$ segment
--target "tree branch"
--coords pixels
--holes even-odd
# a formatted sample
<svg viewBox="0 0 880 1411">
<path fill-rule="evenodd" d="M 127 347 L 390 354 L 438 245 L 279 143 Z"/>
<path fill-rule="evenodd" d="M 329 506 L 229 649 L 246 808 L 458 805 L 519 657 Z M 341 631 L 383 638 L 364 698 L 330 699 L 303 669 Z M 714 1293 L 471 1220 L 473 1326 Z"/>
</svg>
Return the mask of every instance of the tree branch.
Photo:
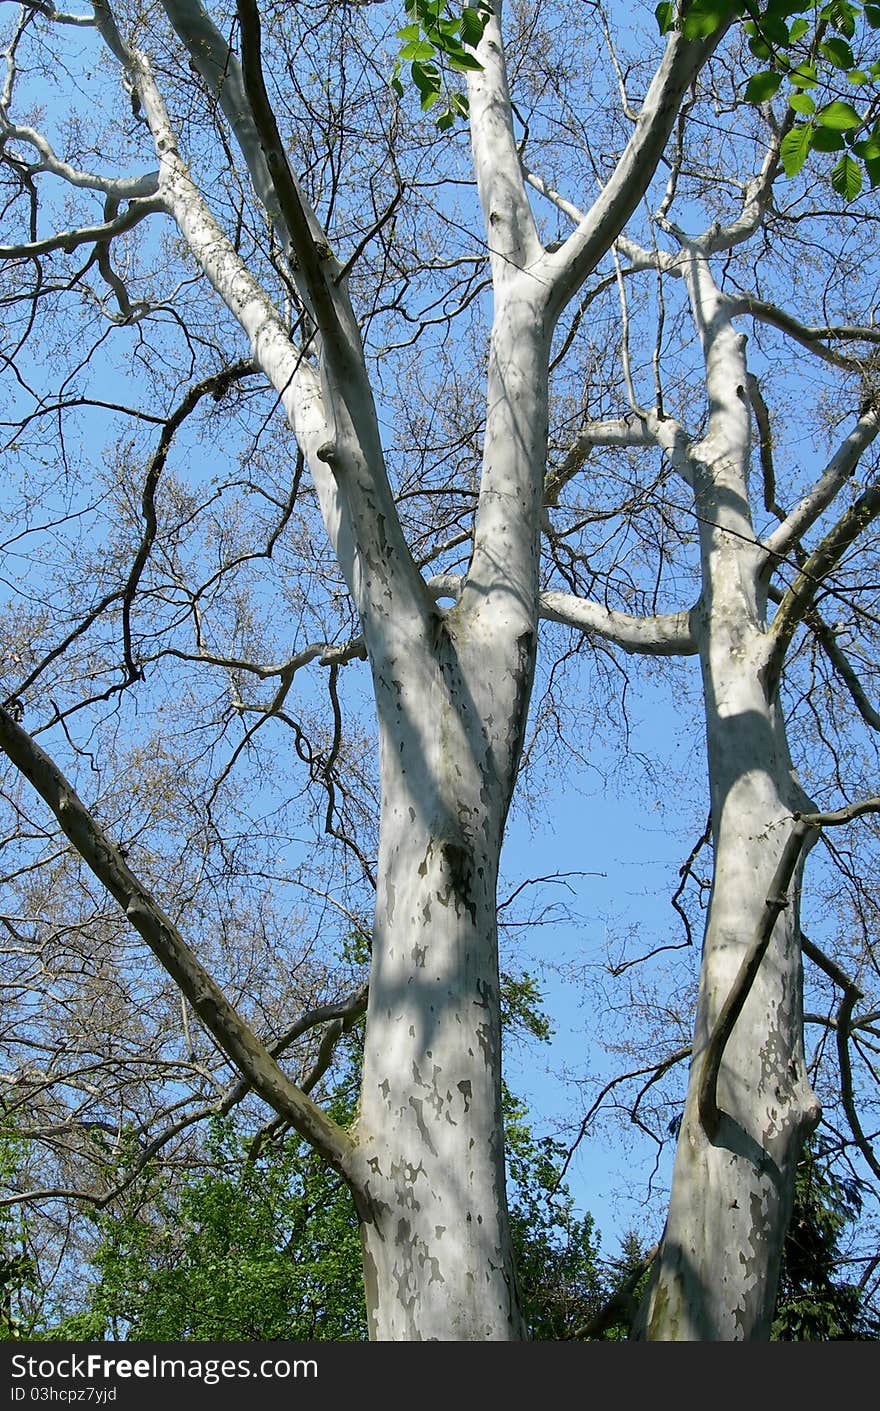
<svg viewBox="0 0 880 1411">
<path fill-rule="evenodd" d="M 880 431 L 880 417 L 872 404 L 861 413 L 855 425 L 830 459 L 818 480 L 783 520 L 779 527 L 764 539 L 763 546 L 774 559 L 782 559 L 803 536 L 833 500 L 846 481 L 854 474 L 861 457 Z"/>
<path fill-rule="evenodd" d="M 723 1114 L 718 1106 L 717 1085 L 724 1051 L 744 1006 L 767 950 L 779 915 L 789 904 L 789 889 L 809 834 L 824 827 L 845 824 L 869 812 L 880 812 L 880 797 L 870 797 L 832 812 L 792 815 L 794 825 L 787 839 L 772 879 L 762 916 L 754 937 L 744 956 L 730 991 L 720 1011 L 702 1056 L 697 1102 L 701 1125 L 709 1140 L 714 1140 Z"/>
<path fill-rule="evenodd" d="M 495 0 L 475 53 L 481 65 L 480 70 L 468 71 L 470 126 L 475 172 L 496 287 L 510 274 L 523 270 L 538 260 L 543 250 L 524 187 L 518 149 L 514 139 L 512 110 L 501 33 L 502 0 Z"/>
<path fill-rule="evenodd" d="M 195 956 L 172 923 L 133 872 L 94 816 L 90 813 L 56 765 L 6 711 L 0 707 L 0 746 L 52 811 L 75 850 L 114 899 L 189 1002 L 197 1016 L 258 1095 L 291 1124 L 336 1169 L 348 1179 L 354 1145 L 349 1135 L 331 1119 L 282 1071 L 264 1044 L 257 1038 Z"/>
<path fill-rule="evenodd" d="M 839 562 L 845 552 L 880 512 L 880 484 L 867 489 L 842 516 L 803 563 L 793 583 L 784 596 L 768 633 L 769 648 L 764 668 L 766 687 L 769 697 L 775 694 L 787 651 L 795 631 L 812 605 L 827 576 Z"/>
<path fill-rule="evenodd" d="M 314 216 L 307 208 L 291 171 L 266 89 L 262 65 L 260 15 L 256 0 L 235 0 L 241 35 L 243 80 L 270 178 L 292 244 L 294 269 L 299 272 L 307 293 L 309 306 L 323 339 L 323 351 L 335 375 L 340 378 L 363 375 L 363 354 L 359 333 L 346 300 L 342 300 L 336 279 L 341 269 L 322 233 L 316 237 Z"/>
<path fill-rule="evenodd" d="M 880 329 L 864 326 L 846 325 L 808 326 L 777 306 L 747 294 L 730 295 L 733 315 L 746 314 L 783 332 L 827 363 L 849 371 L 863 371 L 868 360 L 856 358 L 840 353 L 827 346 L 829 340 L 860 341 L 880 344 Z"/>
<path fill-rule="evenodd" d="M 567 1336 L 571 1340 L 585 1341 L 598 1339 L 603 1332 L 622 1321 L 628 1326 L 632 1323 L 635 1311 L 634 1293 L 640 1281 L 650 1268 L 659 1251 L 659 1244 L 654 1244 L 633 1267 L 601 1309 L 586 1323 Z"/>
<path fill-rule="evenodd" d="M 579 226 L 557 252 L 548 252 L 541 261 L 541 277 L 549 280 L 553 288 L 549 302 L 552 316 L 558 316 L 603 255 L 612 246 L 643 196 L 672 130 L 683 97 L 733 21 L 733 15 L 708 41 L 685 41 L 680 32 L 671 32 L 661 62 L 647 92 L 632 135 L 609 180 Z"/>
<path fill-rule="evenodd" d="M 546 590 L 539 596 L 539 615 L 541 619 L 555 622 L 603 637 L 630 653 L 660 656 L 677 656 L 694 655 L 698 650 L 697 640 L 692 628 L 692 609 L 671 614 L 642 617 L 607 608 L 593 601 L 570 594 Z"/>
<path fill-rule="evenodd" d="M 70 254 L 81 245 L 104 243 L 132 228 L 149 215 L 168 211 L 161 196 L 129 201 L 127 208 L 115 218 L 100 225 L 72 228 L 41 239 L 10 245 L 0 246 L 0 258 L 9 260 L 30 258 L 60 250 Z"/>
</svg>

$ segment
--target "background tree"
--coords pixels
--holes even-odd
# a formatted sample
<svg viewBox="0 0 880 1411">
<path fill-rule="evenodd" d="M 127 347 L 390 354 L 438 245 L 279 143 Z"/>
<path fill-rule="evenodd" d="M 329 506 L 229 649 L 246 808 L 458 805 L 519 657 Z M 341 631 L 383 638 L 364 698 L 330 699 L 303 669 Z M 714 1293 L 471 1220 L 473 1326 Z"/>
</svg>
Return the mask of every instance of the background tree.
<svg viewBox="0 0 880 1411">
<path fill-rule="evenodd" d="M 821 1143 L 815 1142 L 805 1152 L 798 1171 L 793 1212 L 786 1238 L 773 1325 L 773 1339 L 787 1341 L 848 1340 L 875 1340 L 880 1332 L 876 1307 L 866 1293 L 873 1271 L 870 1265 L 860 1272 L 858 1283 L 847 1279 L 848 1268 L 840 1269 L 843 1239 L 848 1226 L 859 1220 L 863 1205 L 858 1182 L 838 1179 L 825 1165 Z"/>
<path fill-rule="evenodd" d="M 54 1271 L 25 1254 L 6 1258 L 3 1266 L 9 1306 L 4 1337 L 17 1339 L 170 1341 L 365 1340 L 367 1331 L 357 1214 L 349 1190 L 308 1145 L 294 1135 L 241 1130 L 239 1112 L 194 1128 L 186 1163 L 142 1165 L 110 1207 L 91 1216 L 91 1237 L 84 1240 L 74 1278 L 58 1300 Z M 558 1141 L 535 1139 L 521 1106 L 505 1091 L 505 1120 L 516 1266 L 530 1338 L 557 1340 L 570 1337 L 605 1310 L 619 1279 L 616 1261 L 601 1259 L 591 1217 L 575 1218 L 572 1197 L 559 1171 L 564 1149 Z M 533 982 L 525 975 L 505 985 L 505 1024 L 536 1040 L 548 1038 L 546 1018 L 537 1007 Z M 327 1105 L 337 1119 L 350 1121 L 357 1092 L 361 1036 L 355 1033 L 345 1046 L 348 1069 Z M 128 1151 L 137 1166 L 137 1148 Z"/>
</svg>

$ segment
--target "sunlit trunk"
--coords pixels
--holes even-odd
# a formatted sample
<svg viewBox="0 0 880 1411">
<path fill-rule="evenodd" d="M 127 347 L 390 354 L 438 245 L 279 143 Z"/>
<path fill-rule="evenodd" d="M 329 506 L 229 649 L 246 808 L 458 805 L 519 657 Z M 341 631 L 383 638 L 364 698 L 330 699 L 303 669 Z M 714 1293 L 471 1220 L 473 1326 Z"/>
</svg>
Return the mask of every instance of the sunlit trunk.
<svg viewBox="0 0 880 1411">
<path fill-rule="evenodd" d="M 465 590 L 457 608 L 431 611 L 419 632 L 403 634 L 391 612 L 383 632 L 374 613 L 371 654 L 381 741 L 382 803 L 378 881 L 362 1090 L 357 1127 L 365 1281 L 372 1338 L 383 1340 L 520 1341 L 525 1335 L 516 1289 L 505 1194 L 496 887 L 504 828 L 521 752 L 535 661 L 538 545 L 536 527 L 546 451 L 546 348 L 538 316 L 520 306 L 495 312 L 478 536 Z"/>
<path fill-rule="evenodd" d="M 382 816 L 377 898 L 362 1087 L 357 1132 L 364 1195 L 360 1196 L 367 1305 L 374 1340 L 491 1341 L 523 1338 L 507 1220 L 501 1096 L 499 981 L 496 918 L 496 884 L 504 820 L 509 799 L 508 752 L 486 727 L 455 645 L 455 627 L 439 620 L 434 653 L 411 653 L 398 678 L 384 678 L 379 695 L 382 738 Z M 510 676 L 484 644 L 482 682 Z M 521 678 L 526 685 L 532 662 L 521 661 Z"/>
<path fill-rule="evenodd" d="M 803 1045 L 802 978 L 796 877 L 744 1006 L 725 1045 L 716 1087 L 718 1126 L 707 1131 L 697 1104 L 706 1048 L 742 962 L 764 918 L 779 858 L 793 827 L 792 813 L 810 806 L 793 773 L 778 701 L 768 698 L 765 680 L 768 640 L 762 619 L 759 548 L 747 540 L 745 517 L 735 534 L 732 490 L 721 471 L 702 500 L 705 592 L 700 637 L 712 811 L 714 876 L 704 941 L 689 1087 L 678 1139 L 667 1224 L 634 1335 L 653 1340 L 741 1340 L 769 1338 L 782 1249 L 792 1206 L 796 1165 L 805 1139 L 819 1118 L 818 1106 L 806 1076 Z"/>
</svg>

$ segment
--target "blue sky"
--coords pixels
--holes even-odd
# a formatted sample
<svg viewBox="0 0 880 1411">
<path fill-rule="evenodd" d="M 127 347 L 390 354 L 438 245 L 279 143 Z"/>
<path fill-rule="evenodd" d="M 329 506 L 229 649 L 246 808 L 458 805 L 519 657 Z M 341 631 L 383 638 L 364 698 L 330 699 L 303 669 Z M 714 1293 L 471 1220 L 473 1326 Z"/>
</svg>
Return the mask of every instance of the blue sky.
<svg viewBox="0 0 880 1411">
<path fill-rule="evenodd" d="M 641 681 L 631 717 L 630 764 L 619 770 L 617 741 L 594 735 L 590 762 L 579 765 L 569 758 L 563 783 L 556 786 L 537 824 L 514 805 L 503 857 L 503 870 L 509 879 L 572 873 L 563 886 L 544 886 L 546 902 L 566 900 L 577 915 L 523 935 L 521 964 L 539 979 L 554 1032 L 549 1044 L 510 1043 L 506 1057 L 507 1081 L 530 1105 L 536 1133 L 558 1130 L 561 1139 L 580 1123 L 589 1099 L 579 1080 L 587 1076 L 600 1085 L 622 1069 L 636 1067 L 640 1059 L 606 1053 L 598 1038 L 594 995 L 587 987 L 586 967 L 601 971 L 610 949 L 614 953 L 628 935 L 627 956 L 642 955 L 659 945 L 679 944 L 685 933 L 670 899 L 678 883 L 678 872 L 706 823 L 705 770 L 701 729 L 680 693 L 674 697 L 663 677 Z M 668 1137 L 656 1172 L 657 1147 L 626 1121 L 621 1127 L 606 1123 L 582 1141 L 565 1177 L 580 1210 L 594 1214 L 605 1254 L 616 1254 L 617 1239 L 633 1227 L 658 1234 L 665 1202 L 658 1195 L 671 1162 L 674 1141 Z M 661 953 L 652 965 L 655 977 L 684 962 L 696 970 L 700 936 L 695 930 L 693 950 Z M 645 755 L 657 771 L 647 777 L 637 757 Z M 686 1075 L 684 1064 L 679 1070 L 682 1100 Z M 684 668 L 698 674 L 694 661 Z"/>
</svg>

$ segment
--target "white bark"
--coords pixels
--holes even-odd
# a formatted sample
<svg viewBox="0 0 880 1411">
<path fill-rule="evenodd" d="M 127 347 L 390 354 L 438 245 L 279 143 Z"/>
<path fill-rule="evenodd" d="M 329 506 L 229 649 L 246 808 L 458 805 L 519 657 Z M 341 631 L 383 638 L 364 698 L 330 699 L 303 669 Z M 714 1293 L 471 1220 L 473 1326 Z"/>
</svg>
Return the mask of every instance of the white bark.
<svg viewBox="0 0 880 1411">
<path fill-rule="evenodd" d="M 377 901 L 362 1090 L 356 1133 L 364 1194 L 360 1198 L 370 1332 L 375 1339 L 486 1341 L 522 1338 L 506 1215 L 500 1080 L 499 990 L 496 927 L 496 882 L 501 839 L 519 745 L 505 734 L 523 719 L 532 663 L 528 655 L 511 669 L 508 634 L 501 629 L 493 641 L 453 614 L 434 620 L 434 643 L 413 644 L 376 679 L 381 730 L 382 814 Z M 494 726 L 487 723 L 487 695 L 494 706 Z"/>
<path fill-rule="evenodd" d="M 151 900 L 139 893 L 116 856 L 98 874 L 209 1020 L 249 1079 L 347 1177 L 360 1212 L 371 1332 L 377 1340 L 509 1340 L 523 1337 L 507 1221 L 501 1101 L 496 885 L 504 828 L 520 758 L 534 670 L 539 608 L 540 529 L 546 468 L 549 352 L 555 319 L 621 230 L 652 176 L 681 99 L 714 44 L 689 44 L 674 35 L 618 167 L 565 246 L 553 255 L 542 248 L 519 169 L 497 7 L 479 47 L 482 69 L 469 74 L 474 164 L 492 264 L 495 305 L 489 352 L 483 461 L 472 556 L 455 609 L 440 611 L 415 567 L 395 509 L 359 333 L 338 263 L 288 164 L 262 81 L 259 15 L 250 0 L 239 0 L 241 65 L 198 0 L 163 0 L 164 11 L 237 140 L 255 192 L 284 252 L 306 323 L 305 349 L 294 346 L 287 321 L 224 231 L 187 163 L 147 54 L 130 47 L 105 0 L 95 0 L 95 22 L 146 116 L 159 160 L 158 178 L 112 193 L 133 200 L 126 213 L 81 237 L 102 242 L 146 211 L 167 211 L 196 261 L 248 339 L 252 359 L 278 393 L 313 477 L 329 538 L 360 619 L 374 686 L 380 735 L 382 790 L 377 895 L 361 1102 L 352 1141 L 287 1080 L 270 1052 L 242 1028 Z M 691 639 L 685 618 L 657 627 L 679 645 Z"/>
<path fill-rule="evenodd" d="M 792 828 L 792 814 L 810 806 L 791 769 L 782 716 L 767 671 L 773 641 L 765 626 L 764 553 L 753 532 L 747 492 L 750 424 L 743 339 L 737 333 L 701 250 L 693 247 L 686 278 L 705 357 L 710 416 L 707 439 L 693 450 L 696 512 L 700 526 L 704 594 L 692 620 L 699 647 L 703 681 L 714 853 L 713 885 L 704 941 L 689 1087 L 677 1145 L 668 1218 L 635 1335 L 652 1340 L 733 1341 L 768 1337 L 783 1242 L 793 1199 L 795 1170 L 804 1138 L 818 1121 L 819 1107 L 807 1079 L 803 1047 L 802 978 L 796 886 L 774 925 L 768 948 L 723 1051 L 717 1082 L 718 1123 L 700 1116 L 700 1091 L 707 1046 L 765 913 L 777 865 Z"/>
</svg>

